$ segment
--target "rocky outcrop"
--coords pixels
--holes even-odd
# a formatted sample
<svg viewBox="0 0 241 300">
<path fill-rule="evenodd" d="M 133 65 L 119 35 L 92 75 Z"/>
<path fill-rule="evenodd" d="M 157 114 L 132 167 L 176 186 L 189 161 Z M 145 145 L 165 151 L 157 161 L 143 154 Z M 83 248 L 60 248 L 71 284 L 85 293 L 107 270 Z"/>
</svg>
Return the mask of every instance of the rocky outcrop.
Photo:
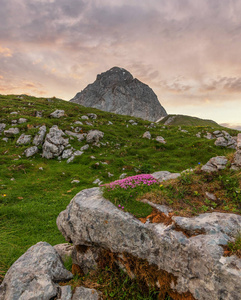
<svg viewBox="0 0 241 300">
<path fill-rule="evenodd" d="M 40 127 L 39 130 L 38 134 L 34 137 L 33 144 L 36 146 L 42 145 L 42 143 L 43 143 L 46 132 L 46 126 L 44 125 Z"/>
<path fill-rule="evenodd" d="M 161 105 L 152 89 L 147 85 L 134 78 L 126 69 L 115 67 L 99 75 L 98 74 L 95 82 L 89 85 L 81 92 L 76 94 L 76 96 L 69 101 L 88 107 L 93 107 L 98 109 L 123 115 L 128 115 L 137 117 L 151 121 L 155 121 L 168 114 Z"/>
<path fill-rule="evenodd" d="M 57 226 L 67 240 L 73 242 L 77 250 L 82 244 L 86 247 L 97 247 L 108 250 L 124 267 L 126 259 L 140 260 L 152 266 L 152 274 L 157 286 L 164 288 L 161 278 L 165 277 L 165 286 L 169 285 L 168 290 L 173 299 L 195 299 L 202 300 L 239 299 L 241 292 L 241 260 L 234 256 L 228 257 L 223 257 L 224 251 L 222 246 L 234 239 L 240 227 L 241 216 L 232 214 L 214 213 L 206 213 L 194 218 L 172 217 L 172 221 L 169 225 L 162 223 L 143 223 L 129 214 L 119 209 L 103 197 L 99 187 L 80 191 L 72 200 L 65 211 L 61 212 L 57 220 Z M 130 272 L 135 272 L 135 268 Z"/>
<path fill-rule="evenodd" d="M 30 157 L 36 154 L 37 152 L 38 154 L 38 150 L 37 146 L 33 146 L 29 148 L 27 148 L 24 152 L 24 153 L 26 157 Z"/>
<path fill-rule="evenodd" d="M 46 242 L 40 242 L 28 249 L 28 251 L 19 258 L 11 267 L 6 274 L 3 282 L 0 287 L 0 300 L 19 300 L 42 299 L 54 299 L 58 294 L 60 289 L 57 282 L 60 281 L 70 280 L 73 276 L 70 272 L 65 269 L 60 257 L 54 248 Z"/>
<path fill-rule="evenodd" d="M 21 134 L 21 135 L 18 139 L 16 143 L 19 145 L 24 145 L 30 143 L 31 139 L 31 135 L 29 135 Z"/>
<path fill-rule="evenodd" d="M 236 169 L 236 170 L 241 168 L 241 133 L 239 133 L 237 137 L 237 145 L 236 150 L 237 150 L 234 155 L 234 161 L 233 159 L 232 169 Z"/>
</svg>

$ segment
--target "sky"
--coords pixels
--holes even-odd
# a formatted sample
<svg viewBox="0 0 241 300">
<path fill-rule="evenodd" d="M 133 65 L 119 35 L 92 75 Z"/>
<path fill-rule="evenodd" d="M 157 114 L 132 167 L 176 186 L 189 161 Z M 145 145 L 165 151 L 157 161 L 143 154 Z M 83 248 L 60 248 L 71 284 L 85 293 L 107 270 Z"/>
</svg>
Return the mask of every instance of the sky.
<svg viewBox="0 0 241 300">
<path fill-rule="evenodd" d="M 160 102 L 169 114 L 184 114 L 212 120 L 227 126 L 241 127 L 241 0 L 107 0 L 0 0 L 0 94 L 27 94 L 40 97 L 57 97 L 68 101 L 89 84 L 95 81 L 96 75 L 115 66 L 125 68 L 136 78 L 149 85 L 157 95 Z"/>
</svg>

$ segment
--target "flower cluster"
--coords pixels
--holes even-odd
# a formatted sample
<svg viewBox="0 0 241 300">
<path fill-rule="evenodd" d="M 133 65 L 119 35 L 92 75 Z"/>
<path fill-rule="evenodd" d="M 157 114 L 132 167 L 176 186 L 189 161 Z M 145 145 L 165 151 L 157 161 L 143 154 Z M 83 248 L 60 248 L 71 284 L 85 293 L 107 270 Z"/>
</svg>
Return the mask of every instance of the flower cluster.
<svg viewBox="0 0 241 300">
<path fill-rule="evenodd" d="M 149 186 L 153 184 L 157 184 L 158 182 L 152 175 L 148 174 L 140 174 L 142 175 L 137 175 L 128 177 L 124 179 L 118 180 L 117 180 L 106 185 L 108 188 L 112 190 L 118 187 L 125 189 L 130 188 L 134 188 L 138 186 L 144 185 Z"/>
</svg>

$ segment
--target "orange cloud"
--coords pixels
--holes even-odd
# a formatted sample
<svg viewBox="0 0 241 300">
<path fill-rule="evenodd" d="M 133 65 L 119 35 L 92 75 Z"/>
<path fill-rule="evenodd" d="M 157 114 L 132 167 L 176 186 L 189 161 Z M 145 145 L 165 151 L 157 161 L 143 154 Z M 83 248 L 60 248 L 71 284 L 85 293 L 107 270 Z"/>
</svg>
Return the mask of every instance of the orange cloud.
<svg viewBox="0 0 241 300">
<path fill-rule="evenodd" d="M 12 51 L 8 48 L 7 48 L 0 46 L 0 56 L 8 57 L 12 57 Z"/>
</svg>

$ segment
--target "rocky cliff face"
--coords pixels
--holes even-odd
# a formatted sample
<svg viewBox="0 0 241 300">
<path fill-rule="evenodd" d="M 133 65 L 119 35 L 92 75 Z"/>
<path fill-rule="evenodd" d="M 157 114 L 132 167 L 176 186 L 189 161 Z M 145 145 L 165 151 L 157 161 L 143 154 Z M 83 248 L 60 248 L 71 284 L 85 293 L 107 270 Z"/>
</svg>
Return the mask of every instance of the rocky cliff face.
<svg viewBox="0 0 241 300">
<path fill-rule="evenodd" d="M 147 85 L 134 78 L 127 70 L 117 67 L 113 67 L 113 68 L 97 76 L 96 81 L 93 83 L 88 85 L 83 91 L 76 94 L 76 96 L 69 101 L 88 107 L 93 107 L 102 110 L 118 114 L 134 116 L 151 121 L 155 121 L 167 115 L 166 111 L 159 102 L 157 97 L 151 88 Z"/>
</svg>

